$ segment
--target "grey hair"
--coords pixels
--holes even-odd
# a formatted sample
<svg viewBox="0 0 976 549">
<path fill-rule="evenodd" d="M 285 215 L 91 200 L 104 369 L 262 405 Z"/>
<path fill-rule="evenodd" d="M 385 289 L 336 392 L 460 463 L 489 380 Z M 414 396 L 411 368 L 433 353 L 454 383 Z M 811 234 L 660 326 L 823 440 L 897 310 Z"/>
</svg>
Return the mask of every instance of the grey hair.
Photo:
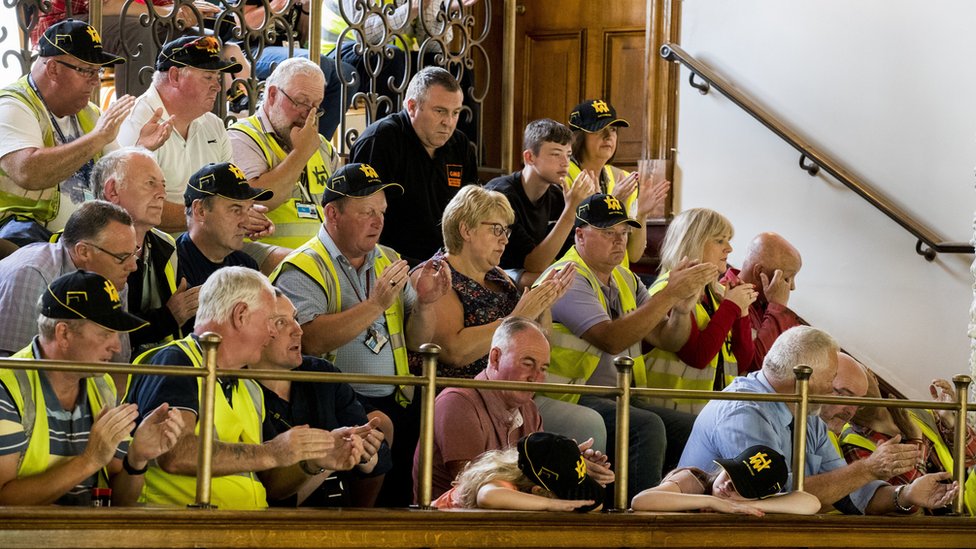
<svg viewBox="0 0 976 549">
<path fill-rule="evenodd" d="M 536 330 L 545 338 L 545 334 L 541 325 L 534 320 L 522 317 L 512 316 L 504 319 L 494 333 L 491 342 L 491 348 L 498 348 L 504 351 L 509 349 L 511 345 L 511 340 L 519 333 L 530 330 Z"/>
<path fill-rule="evenodd" d="M 256 306 L 262 293 L 273 295 L 274 290 L 266 276 L 258 271 L 246 267 L 235 266 L 220 268 L 210 276 L 203 285 L 199 293 L 199 305 L 195 323 L 196 327 L 208 322 L 220 324 L 225 322 L 229 319 L 234 307 L 239 303 L 245 303 L 252 307 Z"/>
<path fill-rule="evenodd" d="M 458 92 L 462 91 L 460 86 L 454 76 L 449 72 L 441 67 L 433 66 L 429 66 L 422 69 L 415 74 L 410 81 L 404 97 L 405 102 L 411 99 L 415 100 L 419 104 L 425 103 L 429 90 L 434 86 L 439 86 L 444 88 L 450 92 Z"/>
<path fill-rule="evenodd" d="M 808 326 L 796 326 L 786 331 L 779 336 L 767 353 L 763 363 L 762 370 L 771 381 L 788 382 L 795 380 L 793 368 L 799 365 L 807 365 L 816 371 L 829 365 L 832 357 L 838 353 L 839 346 L 836 340 L 825 331 Z"/>
<path fill-rule="evenodd" d="M 100 158 L 93 167 L 91 175 L 91 185 L 93 194 L 96 198 L 104 200 L 105 185 L 108 180 L 114 178 L 124 186 L 129 175 L 129 159 L 136 155 L 140 155 L 155 161 L 154 157 L 149 150 L 141 146 L 128 146 L 113 151 Z"/>
<path fill-rule="evenodd" d="M 324 85 L 327 82 L 321 67 L 308 59 L 303 57 L 293 57 L 284 60 L 277 65 L 265 82 L 265 89 L 274 86 L 280 89 L 292 80 L 295 76 L 303 76 L 322 79 Z"/>
</svg>

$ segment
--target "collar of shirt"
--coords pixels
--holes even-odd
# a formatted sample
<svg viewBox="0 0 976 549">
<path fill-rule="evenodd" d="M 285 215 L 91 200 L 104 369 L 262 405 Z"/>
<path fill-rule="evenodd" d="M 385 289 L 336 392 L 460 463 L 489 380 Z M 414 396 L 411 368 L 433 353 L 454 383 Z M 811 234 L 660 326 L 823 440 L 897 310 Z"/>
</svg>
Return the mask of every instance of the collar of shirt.
<svg viewBox="0 0 976 549">
<path fill-rule="evenodd" d="M 507 428 L 507 434 L 509 439 L 513 431 L 521 427 L 524 421 L 520 408 L 511 409 L 506 406 L 500 395 L 500 391 L 487 389 L 476 389 L 481 396 L 486 406 L 487 411 L 490 417 L 497 418 L 504 418 L 500 423 Z M 489 380 L 484 370 L 476 375 L 474 379 L 479 380 Z"/>
<path fill-rule="evenodd" d="M 340 251 L 329 233 L 325 230 L 324 226 L 320 226 L 318 233 L 318 237 L 325 247 L 330 256 L 340 263 L 344 267 L 358 274 L 366 273 L 365 269 L 372 269 L 380 251 L 376 247 L 368 253 L 362 267 L 358 270 L 354 269 L 349 261 Z"/>
</svg>

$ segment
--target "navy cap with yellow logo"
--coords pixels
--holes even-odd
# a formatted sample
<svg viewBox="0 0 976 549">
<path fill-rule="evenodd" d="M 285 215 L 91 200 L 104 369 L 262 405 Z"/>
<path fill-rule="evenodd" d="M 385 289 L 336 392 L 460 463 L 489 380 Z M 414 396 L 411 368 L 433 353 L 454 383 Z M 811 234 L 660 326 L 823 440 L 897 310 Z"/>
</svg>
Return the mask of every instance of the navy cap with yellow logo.
<svg viewBox="0 0 976 549">
<path fill-rule="evenodd" d="M 213 196 L 219 196 L 231 200 L 249 200 L 264 201 L 272 198 L 273 192 L 269 190 L 250 186 L 244 173 L 239 167 L 229 162 L 209 163 L 192 175 L 184 192 L 184 203 L 188 207 L 197 199 L 201 199 Z"/>
<path fill-rule="evenodd" d="M 754 445 L 741 453 L 733 459 L 717 459 L 713 461 L 723 468 L 728 474 L 736 490 L 742 497 L 750 499 L 760 499 L 772 496 L 782 491 L 785 487 L 789 473 L 785 458 L 782 454 L 765 445 Z"/>
<path fill-rule="evenodd" d="M 589 511 L 602 505 L 606 490 L 586 472 L 586 464 L 575 441 L 561 435 L 545 432 L 535 432 L 521 438 L 517 443 L 518 459 L 518 467 L 533 483 L 553 493 L 558 499 L 577 500 L 593 500 L 594 504 L 577 509 L 577 511 Z"/>
<path fill-rule="evenodd" d="M 396 183 L 384 183 L 374 168 L 367 164 L 359 163 L 350 163 L 338 169 L 329 179 L 322 197 L 322 206 L 344 197 L 356 197 L 360 198 L 369 196 L 388 187 L 395 187 L 402 193 L 404 188 Z"/>
<path fill-rule="evenodd" d="M 164 45 L 157 59 L 156 70 L 162 71 L 174 67 L 191 67 L 203 70 L 211 70 L 229 73 L 236 73 L 242 70 L 241 63 L 221 57 L 221 43 L 213 36 L 207 35 L 203 36 L 185 36 L 169 42 Z"/>
<path fill-rule="evenodd" d="M 46 317 L 59 320 L 82 319 L 91 321 L 106 329 L 118 332 L 130 332 L 149 324 L 146 321 L 125 311 L 117 289 L 111 281 L 96 273 L 80 270 L 59 277 L 50 284 L 41 299 L 41 314 Z"/>
<path fill-rule="evenodd" d="M 607 228 L 623 223 L 639 229 L 643 226 L 637 221 L 629 217 L 620 200 L 611 195 L 597 193 L 583 200 L 577 208 L 575 227 L 580 227 L 584 225 L 589 225 L 599 228 Z"/>
<path fill-rule="evenodd" d="M 69 55 L 89 64 L 104 66 L 124 63 L 125 59 L 116 55 L 103 51 L 101 39 L 95 28 L 82 21 L 71 19 L 66 19 L 48 27 L 42 35 L 39 45 L 39 57 L 51 57 L 63 55 Z"/>
<path fill-rule="evenodd" d="M 608 101 L 600 99 L 588 99 L 575 106 L 569 116 L 569 124 L 571 128 L 591 133 L 597 132 L 609 125 L 624 127 L 630 127 L 629 122 L 622 118 L 618 118 L 615 109 Z"/>
</svg>

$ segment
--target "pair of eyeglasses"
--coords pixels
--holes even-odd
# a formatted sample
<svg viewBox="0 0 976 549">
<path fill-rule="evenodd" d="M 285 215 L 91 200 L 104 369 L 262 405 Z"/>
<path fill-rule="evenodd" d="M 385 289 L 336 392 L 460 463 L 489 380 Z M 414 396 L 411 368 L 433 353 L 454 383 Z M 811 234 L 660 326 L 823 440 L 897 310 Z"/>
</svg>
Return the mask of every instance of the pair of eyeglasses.
<svg viewBox="0 0 976 549">
<path fill-rule="evenodd" d="M 93 78 L 101 79 L 105 72 L 105 68 L 100 68 L 96 69 L 79 67 L 69 63 L 59 60 L 55 60 L 55 62 L 72 70 L 80 74 L 87 79 L 95 79 Z"/>
<path fill-rule="evenodd" d="M 325 109 L 318 106 L 312 105 L 298 101 L 293 98 L 286 92 L 283 89 L 279 88 L 278 89 L 295 107 L 307 113 L 314 110 L 317 117 L 323 116 L 325 112 Z"/>
<path fill-rule="evenodd" d="M 128 253 L 113 253 L 91 242 L 84 241 L 82 242 L 114 258 L 120 265 L 125 263 L 129 259 L 139 254 L 142 248 L 141 246 L 137 246 L 134 252 Z"/>
<path fill-rule="evenodd" d="M 492 228 L 492 232 L 495 237 L 500 237 L 504 235 L 507 239 L 511 235 L 512 229 L 499 223 L 489 222 L 481 222 L 482 225 L 487 225 Z"/>
</svg>

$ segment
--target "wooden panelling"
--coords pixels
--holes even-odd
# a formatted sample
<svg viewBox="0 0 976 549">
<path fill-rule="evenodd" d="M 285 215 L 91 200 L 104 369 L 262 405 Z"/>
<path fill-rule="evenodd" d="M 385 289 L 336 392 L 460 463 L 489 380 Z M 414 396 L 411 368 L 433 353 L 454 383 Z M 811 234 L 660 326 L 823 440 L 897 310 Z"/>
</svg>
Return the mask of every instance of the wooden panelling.
<svg viewBox="0 0 976 549">
<path fill-rule="evenodd" d="M 576 103 L 576 98 L 583 92 L 583 62 L 586 39 L 586 29 L 571 33 L 545 33 L 527 34 L 525 39 L 522 81 L 526 83 L 523 88 L 523 108 L 521 117 L 516 117 L 517 132 L 520 137 L 525 124 L 529 121 L 545 117 L 564 122 L 568 114 Z M 518 151 L 521 151 L 521 139 L 517 139 Z"/>
<path fill-rule="evenodd" d="M 605 31 L 603 38 L 603 53 L 604 59 L 602 64 L 603 96 L 610 99 L 617 111 L 618 116 L 630 121 L 631 128 L 618 130 L 618 143 L 614 164 L 621 167 L 635 167 L 641 157 L 643 137 L 642 127 L 645 107 L 643 77 L 643 67 L 645 56 L 645 35 L 643 27 L 635 29 Z"/>
</svg>

